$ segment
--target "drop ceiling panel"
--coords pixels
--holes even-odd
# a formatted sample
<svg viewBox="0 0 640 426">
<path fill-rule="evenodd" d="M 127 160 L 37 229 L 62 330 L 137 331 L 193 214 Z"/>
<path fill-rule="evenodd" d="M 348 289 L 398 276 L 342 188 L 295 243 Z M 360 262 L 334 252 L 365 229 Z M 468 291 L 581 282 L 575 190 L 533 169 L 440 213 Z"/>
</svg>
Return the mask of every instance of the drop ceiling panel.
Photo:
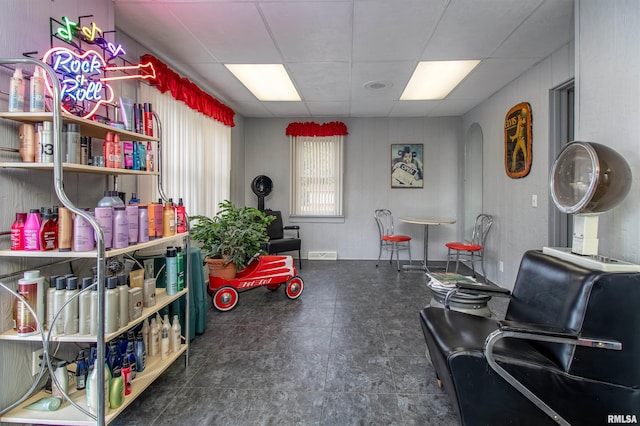
<svg viewBox="0 0 640 426">
<path fill-rule="evenodd" d="M 325 61 L 345 61 L 349 59 L 351 50 L 351 34 L 352 2 L 298 2 L 264 3 L 259 6 L 266 20 L 267 25 L 275 41 L 285 60 L 293 62 L 308 61 L 318 62 Z"/>
<path fill-rule="evenodd" d="M 487 98 L 518 77 L 533 65 L 538 62 L 538 58 L 523 58 L 521 59 L 486 59 L 456 88 L 453 90 L 447 98 L 455 100 L 468 99 L 482 100 Z"/>
<path fill-rule="evenodd" d="M 190 79 L 241 114 L 249 117 L 332 116 L 383 117 L 461 115 L 515 79 L 537 62 L 573 40 L 573 0 L 224 0 L 114 0 L 117 30 L 142 44 L 141 53 L 147 49 L 183 76 Z M 418 61 L 424 59 L 456 59 L 483 58 L 482 63 L 442 102 L 398 102 L 399 98 Z M 292 103 L 261 103 L 222 66 L 226 63 L 284 63 L 304 101 Z M 374 81 L 391 85 L 378 91 L 364 89 L 363 84 Z"/>
<path fill-rule="evenodd" d="M 307 101 L 313 102 L 320 101 L 349 101 L 351 84 L 350 73 L 350 68 L 348 62 L 332 62 L 312 63 L 307 62 L 303 63 L 290 63 L 289 70 L 302 98 Z"/>
<path fill-rule="evenodd" d="M 134 39 L 138 41 L 154 53 L 165 60 L 186 63 L 200 61 L 209 56 L 207 52 L 203 52 L 202 47 L 198 40 L 192 37 L 189 33 L 185 33 L 183 25 L 177 21 L 175 16 L 165 7 L 151 6 L 145 3 L 140 5 L 132 3 L 119 3 L 116 12 L 116 24 L 118 28 Z"/>
<path fill-rule="evenodd" d="M 547 1 L 530 16 L 494 53 L 494 57 L 536 57 L 541 58 L 549 55 L 573 38 L 573 0 L 554 0 L 553 2 Z"/>
<path fill-rule="evenodd" d="M 442 18 L 422 57 L 426 60 L 482 59 L 490 56 L 510 33 L 540 4 L 542 0 L 500 0 L 475 0 L 471 3 L 467 0 L 452 0 Z"/>
<path fill-rule="evenodd" d="M 207 52 L 218 61 L 224 63 L 282 63 L 282 58 L 270 37 L 258 9 L 254 3 L 235 2 L 233 3 L 187 3 L 167 6 L 183 25 L 185 34 L 191 34 L 201 46 L 202 50 Z"/>
<path fill-rule="evenodd" d="M 357 62 L 353 64 L 351 96 L 355 99 L 378 99 L 382 98 L 392 100 L 398 100 L 415 67 L 415 62 Z M 374 90 L 366 89 L 362 86 L 370 82 L 380 82 L 391 83 L 389 87 L 379 90 Z"/>
<path fill-rule="evenodd" d="M 353 28 L 353 61 L 378 61 L 383 58 L 387 60 L 415 60 L 420 57 L 429 36 L 433 31 L 444 8 L 447 0 L 407 0 L 397 1 L 376 0 L 372 1 L 356 1 Z"/>
</svg>

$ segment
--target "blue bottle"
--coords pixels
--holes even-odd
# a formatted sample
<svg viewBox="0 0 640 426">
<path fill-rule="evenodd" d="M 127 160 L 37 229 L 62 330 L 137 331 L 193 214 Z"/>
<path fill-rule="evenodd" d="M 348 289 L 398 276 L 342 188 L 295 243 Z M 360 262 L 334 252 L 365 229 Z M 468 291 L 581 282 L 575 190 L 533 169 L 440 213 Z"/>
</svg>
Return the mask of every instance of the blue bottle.
<svg viewBox="0 0 640 426">
<path fill-rule="evenodd" d="M 139 331 L 137 335 L 136 346 L 136 372 L 141 372 L 145 370 L 146 364 L 146 349 L 144 344 L 143 335 L 142 331 Z"/>
<path fill-rule="evenodd" d="M 169 247 L 171 248 L 167 248 L 166 257 L 165 279 L 166 287 L 166 295 L 171 296 L 177 294 L 178 290 L 178 283 L 177 260 L 177 250 L 173 247 Z"/>
<path fill-rule="evenodd" d="M 131 380 L 135 379 L 137 370 L 137 365 L 135 351 L 135 340 L 134 336 L 133 331 L 129 331 L 127 339 L 127 347 L 125 356 L 122 358 L 126 357 L 128 361 L 131 368 L 131 374 L 130 378 Z"/>
<path fill-rule="evenodd" d="M 80 350 L 76 359 L 76 374 L 75 372 L 76 389 L 79 390 L 85 389 L 88 373 L 88 365 L 85 356 L 84 350 Z"/>
</svg>

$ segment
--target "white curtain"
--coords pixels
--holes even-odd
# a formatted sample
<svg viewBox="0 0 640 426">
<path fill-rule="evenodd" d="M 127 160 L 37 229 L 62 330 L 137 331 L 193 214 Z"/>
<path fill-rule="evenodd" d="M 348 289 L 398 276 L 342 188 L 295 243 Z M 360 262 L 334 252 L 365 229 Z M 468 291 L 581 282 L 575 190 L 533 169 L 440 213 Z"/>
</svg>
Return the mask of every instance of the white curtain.
<svg viewBox="0 0 640 426">
<path fill-rule="evenodd" d="M 329 217 L 339 217 L 343 215 L 342 204 L 343 175 L 343 152 L 344 136 L 311 137 L 305 136 L 290 136 L 291 148 L 291 216 Z"/>
<path fill-rule="evenodd" d="M 169 93 L 162 94 L 156 89 L 145 84 L 140 84 L 139 98 L 151 104 L 153 109 L 159 116 L 162 127 L 162 186 L 166 196 L 172 198 L 175 203 L 182 198 L 189 216 L 196 215 L 214 216 L 217 211 L 218 203 L 230 197 L 231 139 L 231 128 L 190 108 L 183 103 L 174 99 Z M 140 177 L 138 184 L 138 191 L 146 199 L 158 200 L 156 178 Z M 153 133 L 158 136 L 156 128 Z"/>
</svg>

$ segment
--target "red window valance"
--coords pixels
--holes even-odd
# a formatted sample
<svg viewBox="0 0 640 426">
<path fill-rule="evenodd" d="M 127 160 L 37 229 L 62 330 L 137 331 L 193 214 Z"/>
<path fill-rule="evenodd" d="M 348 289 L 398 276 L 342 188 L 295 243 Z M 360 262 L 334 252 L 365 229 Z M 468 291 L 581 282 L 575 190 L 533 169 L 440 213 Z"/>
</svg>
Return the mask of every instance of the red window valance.
<svg viewBox="0 0 640 426">
<path fill-rule="evenodd" d="M 327 136 L 348 135 L 346 124 L 338 121 L 321 124 L 313 122 L 294 122 L 289 124 L 286 130 L 286 136 Z"/>
<path fill-rule="evenodd" d="M 191 108 L 224 124 L 231 127 L 235 127 L 234 118 L 235 112 L 230 108 L 202 90 L 195 84 L 186 78 L 182 77 L 171 69 L 163 62 L 151 55 L 146 54 L 141 57 L 141 63 L 152 63 L 156 73 L 156 79 L 149 79 L 149 83 L 158 89 L 161 93 L 170 92 L 175 99 L 181 101 Z"/>
</svg>

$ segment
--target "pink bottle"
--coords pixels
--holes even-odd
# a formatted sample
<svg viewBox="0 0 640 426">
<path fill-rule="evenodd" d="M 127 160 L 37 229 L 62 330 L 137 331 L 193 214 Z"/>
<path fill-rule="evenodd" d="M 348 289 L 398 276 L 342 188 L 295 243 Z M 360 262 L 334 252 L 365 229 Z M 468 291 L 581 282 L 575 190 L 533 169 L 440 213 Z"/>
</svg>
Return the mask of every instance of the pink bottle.
<svg viewBox="0 0 640 426">
<path fill-rule="evenodd" d="M 39 237 L 41 224 L 41 220 L 40 213 L 38 209 L 30 209 L 27 219 L 24 226 L 24 250 L 33 251 L 40 250 L 40 239 Z"/>
<path fill-rule="evenodd" d="M 24 250 L 24 230 L 25 222 L 27 217 L 27 213 L 16 213 L 16 221 L 12 224 L 11 229 L 10 250 Z"/>
</svg>

